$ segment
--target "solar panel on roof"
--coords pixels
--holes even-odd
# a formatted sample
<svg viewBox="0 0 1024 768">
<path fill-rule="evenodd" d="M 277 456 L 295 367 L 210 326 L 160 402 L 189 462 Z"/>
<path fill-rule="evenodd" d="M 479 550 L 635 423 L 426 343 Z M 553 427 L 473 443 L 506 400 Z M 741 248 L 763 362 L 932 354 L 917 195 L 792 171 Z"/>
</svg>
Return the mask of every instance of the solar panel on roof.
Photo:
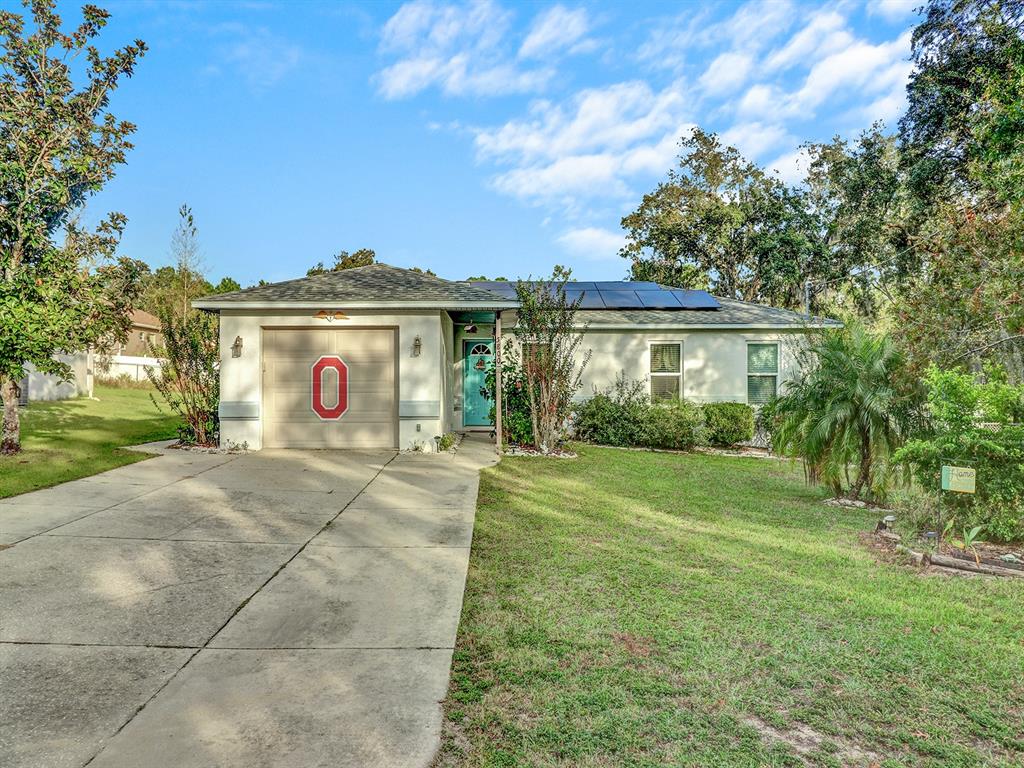
<svg viewBox="0 0 1024 768">
<path fill-rule="evenodd" d="M 704 291 L 685 289 L 673 289 L 672 293 L 676 296 L 683 308 L 688 309 L 700 310 L 709 309 L 717 309 L 721 307 L 720 303 L 712 296 Z"/>
<path fill-rule="evenodd" d="M 583 299 L 580 305 L 580 309 L 605 309 L 605 304 L 600 293 L 596 290 L 589 290 L 583 293 Z"/>
<path fill-rule="evenodd" d="M 581 282 L 574 281 L 567 283 L 566 290 L 595 290 L 597 287 L 596 283 L 589 281 L 583 281 Z"/>
<path fill-rule="evenodd" d="M 672 291 L 663 289 L 658 290 L 637 290 L 636 294 L 640 300 L 641 307 L 651 309 L 678 309 L 682 305 Z"/>
<path fill-rule="evenodd" d="M 606 308 L 613 309 L 626 309 L 637 308 L 641 306 L 638 298 L 635 292 L 630 290 L 600 290 L 600 295 L 604 302 Z"/>
</svg>

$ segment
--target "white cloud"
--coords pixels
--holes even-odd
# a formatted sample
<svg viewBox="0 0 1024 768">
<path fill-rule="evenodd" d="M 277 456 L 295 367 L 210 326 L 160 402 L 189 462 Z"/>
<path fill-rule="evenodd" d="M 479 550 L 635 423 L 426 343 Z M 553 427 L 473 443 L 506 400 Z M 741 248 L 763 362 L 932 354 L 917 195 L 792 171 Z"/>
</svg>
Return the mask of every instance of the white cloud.
<svg viewBox="0 0 1024 768">
<path fill-rule="evenodd" d="M 633 81 L 578 92 L 563 105 L 544 101 L 534 102 L 527 119 L 510 121 L 495 129 L 479 131 L 475 144 L 480 155 L 500 158 L 517 157 L 525 161 L 531 161 L 541 157 L 555 158 L 596 149 L 621 150 L 654 135 L 660 136 L 663 131 L 676 125 L 684 107 L 683 93 L 671 87 L 656 94 L 645 82 Z"/>
<path fill-rule="evenodd" d="M 782 46 L 771 52 L 766 58 L 763 66 L 766 71 L 784 70 L 807 61 L 809 57 L 820 56 L 848 46 L 853 40 L 852 36 L 845 28 L 846 20 L 842 15 L 832 10 L 816 13 L 807 24 L 797 32 Z"/>
<path fill-rule="evenodd" d="M 783 181 L 791 185 L 800 183 L 806 175 L 810 162 L 807 151 L 803 149 L 799 149 L 785 153 L 765 165 L 768 170 L 776 172 Z"/>
<path fill-rule="evenodd" d="M 756 159 L 786 143 L 792 144 L 796 141 L 782 125 L 773 125 L 756 121 L 754 122 L 736 124 L 721 134 L 721 141 L 727 146 L 735 147 L 742 154 L 749 159 Z"/>
<path fill-rule="evenodd" d="M 655 93 L 646 83 L 635 81 L 579 92 L 561 105 L 544 100 L 533 103 L 527 118 L 508 122 L 500 126 L 478 130 L 475 139 L 478 158 L 511 167 L 493 178 L 493 186 L 503 193 L 524 199 L 558 201 L 569 206 L 582 198 L 623 197 L 630 193 L 628 179 L 643 174 L 663 175 L 671 167 L 679 137 L 691 126 L 684 118 L 687 107 L 682 93 L 673 87 Z"/>
<path fill-rule="evenodd" d="M 868 10 L 871 15 L 879 15 L 891 22 L 902 20 L 911 14 L 915 8 L 923 4 L 923 0 L 872 0 L 868 5 Z"/>
<path fill-rule="evenodd" d="M 730 51 L 721 54 L 714 59 L 700 78 L 700 83 L 704 90 L 711 92 L 718 96 L 724 96 L 733 92 L 746 82 L 753 64 L 753 57 L 745 53 Z"/>
<path fill-rule="evenodd" d="M 590 22 L 586 10 L 582 8 L 570 10 L 561 5 L 556 5 L 537 15 L 529 33 L 519 49 L 519 58 L 541 58 L 573 47 L 580 43 L 590 29 Z"/>
<path fill-rule="evenodd" d="M 695 13 L 691 7 L 673 19 L 659 22 L 638 50 L 637 56 L 642 61 L 656 68 L 679 70 L 686 62 L 688 53 L 715 46 L 752 55 L 758 52 L 793 24 L 796 14 L 790 0 L 751 0 L 738 8 L 732 16 L 717 22 L 710 22 L 712 10 L 710 4 Z"/>
<path fill-rule="evenodd" d="M 815 115 L 817 109 L 827 102 L 837 98 L 856 96 L 873 97 L 877 94 L 903 88 L 912 69 L 908 57 L 910 49 L 910 30 L 894 40 L 875 44 L 862 40 L 854 40 L 844 47 L 821 58 L 812 65 L 801 86 L 792 92 L 785 92 L 776 84 L 760 83 L 749 88 L 736 106 L 737 112 L 749 118 L 773 119 L 801 117 L 806 119 Z"/>
<path fill-rule="evenodd" d="M 549 67 L 521 69 L 513 63 L 504 43 L 513 15 L 490 0 L 476 0 L 463 5 L 441 4 L 428 0 L 414 0 L 403 5 L 387 22 L 382 30 L 380 48 L 383 53 L 398 55 L 397 61 L 381 70 L 375 77 L 380 93 L 388 100 L 409 97 L 435 86 L 447 95 L 492 95 L 533 92 L 543 89 L 555 72 Z"/>
<path fill-rule="evenodd" d="M 568 253 L 585 258 L 598 260 L 618 258 L 618 253 L 625 243 L 625 237 L 623 233 L 597 227 L 584 227 L 568 230 L 559 236 L 556 240 Z"/>
</svg>

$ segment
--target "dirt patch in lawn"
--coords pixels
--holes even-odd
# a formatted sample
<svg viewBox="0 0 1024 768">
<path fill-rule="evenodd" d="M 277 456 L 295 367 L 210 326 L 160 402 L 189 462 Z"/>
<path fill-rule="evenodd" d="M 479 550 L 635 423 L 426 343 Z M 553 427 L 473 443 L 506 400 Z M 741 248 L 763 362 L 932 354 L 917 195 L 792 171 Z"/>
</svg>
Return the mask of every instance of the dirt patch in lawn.
<svg viewBox="0 0 1024 768">
<path fill-rule="evenodd" d="M 843 737 L 823 735 L 806 724 L 795 723 L 784 729 L 778 728 L 756 717 L 747 717 L 743 722 L 758 731 L 764 741 L 768 743 L 776 742 L 786 744 L 802 759 L 823 753 L 829 754 L 842 765 L 851 768 L 869 768 L 881 764 L 882 756 Z"/>
</svg>

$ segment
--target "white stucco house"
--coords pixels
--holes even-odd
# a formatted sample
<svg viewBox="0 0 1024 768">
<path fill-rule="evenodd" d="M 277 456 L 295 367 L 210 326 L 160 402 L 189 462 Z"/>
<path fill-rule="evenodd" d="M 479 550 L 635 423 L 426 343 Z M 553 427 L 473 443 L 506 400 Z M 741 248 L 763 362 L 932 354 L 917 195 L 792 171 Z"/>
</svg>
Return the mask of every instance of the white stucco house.
<svg viewBox="0 0 1024 768">
<path fill-rule="evenodd" d="M 434 448 L 434 437 L 455 430 L 492 430 L 488 402 L 480 393 L 483 373 L 495 350 L 495 335 L 514 333 L 516 302 L 513 282 L 460 282 L 379 264 L 200 298 L 193 306 L 220 314 L 221 440 L 224 445 L 247 443 L 249 448 Z M 807 330 L 806 318 L 791 311 L 710 296 L 702 291 L 671 289 L 648 282 L 570 282 L 566 292 L 583 298 L 578 316 L 584 336 L 580 352 L 591 350 L 580 398 L 610 386 L 618 375 L 647 382 L 653 398 L 680 396 L 697 401 L 765 402 L 795 370 L 789 342 Z"/>
</svg>

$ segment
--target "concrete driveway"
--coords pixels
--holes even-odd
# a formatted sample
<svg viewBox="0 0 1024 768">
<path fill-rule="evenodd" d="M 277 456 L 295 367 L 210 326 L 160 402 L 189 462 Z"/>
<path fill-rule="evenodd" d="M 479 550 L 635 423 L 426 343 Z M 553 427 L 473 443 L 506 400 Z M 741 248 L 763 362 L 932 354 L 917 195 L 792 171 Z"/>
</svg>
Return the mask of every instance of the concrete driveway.
<svg viewBox="0 0 1024 768">
<path fill-rule="evenodd" d="M 445 693 L 465 582 L 480 468 L 494 461 L 491 445 L 466 439 L 456 455 L 271 450 L 244 456 L 206 455 L 174 451 L 148 461 L 0 502 L 0 543 L 13 544 L 0 552 L 0 766 L 205 767 L 219 766 L 422 766 L 430 763 L 440 735 L 440 702 Z"/>
</svg>

